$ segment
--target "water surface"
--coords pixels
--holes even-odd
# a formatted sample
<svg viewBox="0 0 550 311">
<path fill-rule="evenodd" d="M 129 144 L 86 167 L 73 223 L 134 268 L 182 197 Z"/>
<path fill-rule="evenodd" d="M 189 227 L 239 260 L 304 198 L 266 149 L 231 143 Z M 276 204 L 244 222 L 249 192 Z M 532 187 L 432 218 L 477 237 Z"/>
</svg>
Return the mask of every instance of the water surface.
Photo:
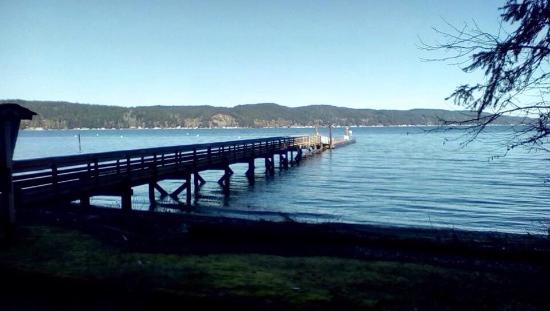
<svg viewBox="0 0 550 311">
<path fill-rule="evenodd" d="M 548 184 L 548 153 L 516 149 L 504 157 L 495 157 L 505 153 L 502 142 L 510 133 L 510 128 L 496 126 L 462 149 L 460 133 L 439 133 L 427 132 L 422 128 L 401 128 L 353 128 L 357 144 L 327 152 L 302 162 L 301 166 L 278 172 L 272 177 L 265 177 L 262 160 L 257 160 L 256 183 L 250 187 L 245 177 L 246 165 L 238 164 L 231 166 L 236 175 L 232 176 L 230 197 L 225 196 L 216 182 L 222 173 L 218 171 L 209 171 L 202 174 L 207 181 L 191 211 L 182 211 L 181 206 L 169 199 L 163 200 L 157 210 L 168 212 L 187 212 L 251 218 L 282 219 L 290 218 L 299 221 L 364 223 L 403 226 L 439 227 L 523 233 L 545 233 L 550 224 L 550 200 Z M 75 154 L 79 152 L 77 135 L 81 136 L 82 153 L 95 152 L 286 135 L 312 134 L 313 129 L 176 129 L 172 130 L 94 130 L 22 131 L 15 152 L 16 159 Z M 148 209 L 147 187 L 135 187 L 134 208 Z M 117 208 L 121 201 L 115 197 L 95 197 L 93 203 Z M 167 189 L 176 189 L 182 181 L 164 181 L 160 184 Z M 335 129 L 335 136 L 343 135 L 343 129 Z"/>
</svg>

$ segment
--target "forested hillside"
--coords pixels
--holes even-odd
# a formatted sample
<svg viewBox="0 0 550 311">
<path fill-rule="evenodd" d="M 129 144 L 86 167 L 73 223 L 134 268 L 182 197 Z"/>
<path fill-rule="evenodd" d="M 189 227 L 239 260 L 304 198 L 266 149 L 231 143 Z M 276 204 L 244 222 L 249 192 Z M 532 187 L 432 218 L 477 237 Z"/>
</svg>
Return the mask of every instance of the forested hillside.
<svg viewBox="0 0 550 311">
<path fill-rule="evenodd" d="M 427 109 L 395 110 L 355 109 L 324 105 L 318 105 L 298 107 L 287 107 L 270 103 L 240 105 L 232 108 L 208 106 L 159 106 L 127 107 L 80 104 L 66 102 L 46 101 L 0 100 L 0 103 L 15 102 L 30 109 L 38 114 L 32 121 L 24 121 L 21 127 L 26 128 L 64 129 L 73 128 L 147 128 L 160 127 L 164 128 L 187 127 L 278 127 L 301 126 L 325 126 L 329 124 L 344 126 L 373 126 L 412 125 L 435 125 L 440 124 L 441 120 L 460 120 L 469 119 L 474 115 L 470 112 Z M 518 117 L 503 117 L 495 123 L 500 124 L 516 124 L 521 123 L 523 119 Z"/>
</svg>

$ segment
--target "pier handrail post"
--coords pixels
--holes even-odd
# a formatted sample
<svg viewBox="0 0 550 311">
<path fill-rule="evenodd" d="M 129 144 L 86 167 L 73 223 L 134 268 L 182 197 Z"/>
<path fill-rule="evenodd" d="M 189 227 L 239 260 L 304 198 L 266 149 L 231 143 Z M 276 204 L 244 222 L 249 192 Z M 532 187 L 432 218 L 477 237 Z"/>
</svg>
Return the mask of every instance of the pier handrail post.
<svg viewBox="0 0 550 311">
<path fill-rule="evenodd" d="M 195 148 L 193 148 L 193 172 L 195 173 L 197 169 L 198 165 L 197 162 L 198 158 L 197 157 L 197 149 Z"/>
<path fill-rule="evenodd" d="M 58 172 L 57 163 L 55 162 L 53 162 L 51 166 L 52 178 L 52 189 L 53 191 L 57 196 L 58 192 Z"/>
<path fill-rule="evenodd" d="M 130 179 L 131 169 L 131 158 L 129 154 L 127 154 L 126 157 L 126 174 L 128 178 L 128 180 Z"/>
<path fill-rule="evenodd" d="M 13 165 L 13 156 L 20 126 L 21 120 L 31 120 L 36 113 L 19 105 L 10 103 L 0 104 L 0 190 L 2 194 L 0 208 L 0 213 L 1 224 L 4 228 L 6 239 L 11 239 L 14 233 L 16 217 L 15 212 L 15 202 L 12 171 Z"/>
<path fill-rule="evenodd" d="M 153 181 L 157 182 L 156 181 L 157 169 L 157 152 L 153 153 L 153 161 L 150 165 L 151 170 L 152 168 Z M 162 154 L 161 162 L 161 166 L 165 165 L 164 164 L 164 154 Z"/>
</svg>

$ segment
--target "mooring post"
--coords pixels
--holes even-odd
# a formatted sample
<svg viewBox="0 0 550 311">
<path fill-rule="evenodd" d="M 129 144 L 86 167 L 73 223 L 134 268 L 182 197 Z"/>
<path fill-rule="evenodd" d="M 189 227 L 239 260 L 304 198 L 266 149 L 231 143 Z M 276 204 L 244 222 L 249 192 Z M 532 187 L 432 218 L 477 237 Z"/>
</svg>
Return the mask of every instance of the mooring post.
<svg viewBox="0 0 550 311">
<path fill-rule="evenodd" d="M 333 149 L 333 143 L 332 128 L 332 124 L 329 124 L 329 149 Z"/>
<path fill-rule="evenodd" d="M 11 238 L 14 232 L 16 219 L 15 210 L 15 201 L 12 174 L 13 155 L 18 135 L 19 128 L 21 120 L 31 120 L 35 113 L 17 104 L 8 103 L 0 105 L 0 190 L 2 194 L 0 208 L 0 212 L 1 224 L 4 228 L 7 240 Z"/>
</svg>

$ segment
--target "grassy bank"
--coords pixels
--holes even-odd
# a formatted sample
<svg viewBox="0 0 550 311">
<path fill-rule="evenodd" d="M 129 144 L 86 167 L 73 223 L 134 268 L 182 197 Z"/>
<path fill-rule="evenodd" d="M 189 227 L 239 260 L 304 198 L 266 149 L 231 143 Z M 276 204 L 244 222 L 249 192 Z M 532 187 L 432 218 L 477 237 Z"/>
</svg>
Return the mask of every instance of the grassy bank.
<svg viewBox="0 0 550 311">
<path fill-rule="evenodd" d="M 2 285 L 12 284 L 2 291 L 9 306 L 20 308 L 22 303 L 31 301 L 35 307 L 59 305 L 69 308 L 95 305 L 99 300 L 102 306 L 112 307 L 133 305 L 137 307 L 175 300 L 183 303 L 279 307 L 304 308 L 416 308 L 425 309 L 454 307 L 459 309 L 468 308 L 536 309 L 545 307 L 550 288 L 546 285 L 549 274 L 540 269 L 533 271 L 510 271 L 449 267 L 401 261 L 371 261 L 322 256 L 288 257 L 252 253 L 194 254 L 182 255 L 128 251 L 105 243 L 79 231 L 50 226 L 25 226 L 21 231 L 17 241 L 0 252 L 0 267 L 8 277 Z"/>
</svg>

